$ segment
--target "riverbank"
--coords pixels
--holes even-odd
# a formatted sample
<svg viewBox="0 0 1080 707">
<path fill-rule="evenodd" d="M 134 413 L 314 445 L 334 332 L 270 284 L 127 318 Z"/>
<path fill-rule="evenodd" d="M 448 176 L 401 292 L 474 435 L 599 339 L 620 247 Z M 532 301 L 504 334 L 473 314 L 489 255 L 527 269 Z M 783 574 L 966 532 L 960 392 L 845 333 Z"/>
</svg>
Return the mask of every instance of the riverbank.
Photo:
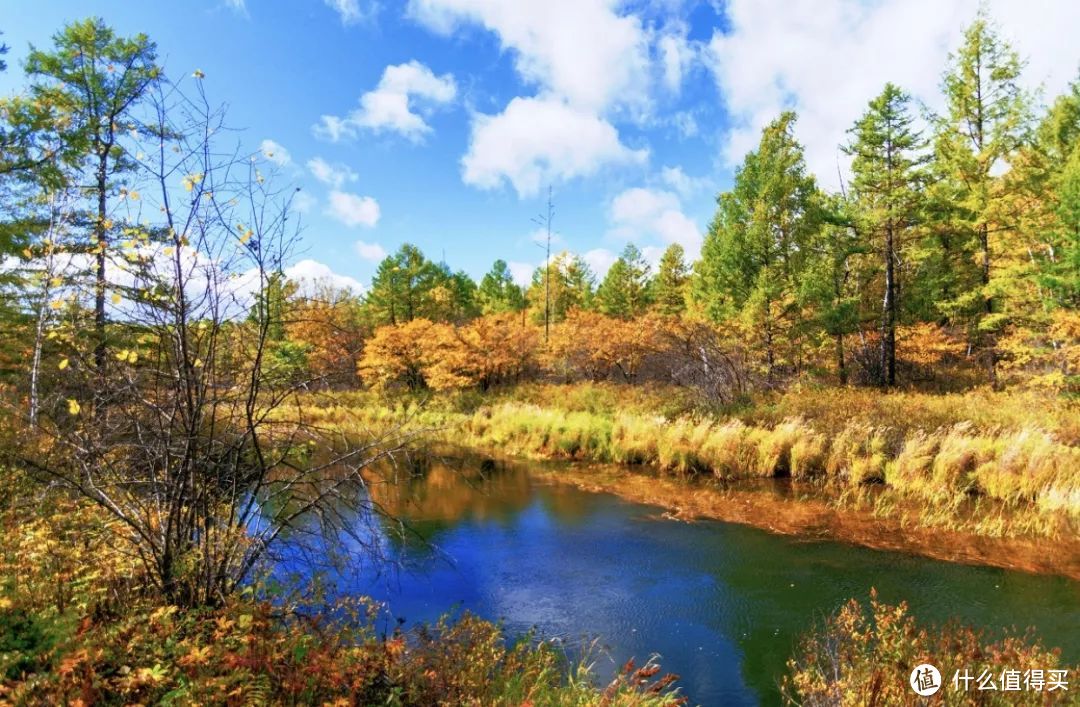
<svg viewBox="0 0 1080 707">
<path fill-rule="evenodd" d="M 353 436 L 423 430 L 428 437 L 505 456 L 591 463 L 569 475 L 574 481 L 666 507 L 676 513 L 748 523 L 790 534 L 816 535 L 876 547 L 897 549 L 947 559 L 1080 577 L 1080 451 L 1075 403 L 1031 393 L 998 394 L 988 391 L 947 395 L 904 393 L 886 396 L 861 390 L 796 390 L 725 409 L 702 409 L 677 390 L 631 388 L 604 384 L 552 385 L 531 384 L 485 396 L 447 396 L 387 404 L 375 395 L 360 393 L 306 396 L 302 402 L 307 422 Z M 788 499 L 730 486 L 765 479 L 787 479 L 795 491 Z M 595 464 L 648 468 L 662 473 L 644 480 L 627 474 L 598 474 Z M 710 479 L 729 485 L 723 493 L 685 482 Z"/>
</svg>

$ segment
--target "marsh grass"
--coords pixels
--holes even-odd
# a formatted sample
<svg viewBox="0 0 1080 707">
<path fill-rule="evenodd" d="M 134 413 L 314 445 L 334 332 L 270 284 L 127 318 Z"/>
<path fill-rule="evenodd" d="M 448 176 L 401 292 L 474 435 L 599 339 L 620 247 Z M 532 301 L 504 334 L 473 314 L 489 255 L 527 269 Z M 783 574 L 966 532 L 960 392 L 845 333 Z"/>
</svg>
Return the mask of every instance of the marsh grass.
<svg viewBox="0 0 1080 707">
<path fill-rule="evenodd" d="M 1075 531 L 1080 522 L 1080 448 L 1075 443 L 1070 403 L 1019 393 L 1015 398 L 981 390 L 968 395 L 888 394 L 856 390 L 808 389 L 760 401 L 759 406 L 726 414 L 687 406 L 675 391 L 599 384 L 561 385 L 530 384 L 491 395 L 485 405 L 461 405 L 457 399 L 386 399 L 360 392 L 337 396 L 324 406 L 307 399 L 304 409 L 320 424 L 347 430 L 387 429 L 396 424 L 432 430 L 446 441 L 528 458 L 557 459 L 646 466 L 677 475 L 707 476 L 726 481 L 783 477 L 815 481 L 844 503 L 858 502 L 878 513 L 903 512 L 920 525 L 961 529 L 987 535 L 1031 534 L 1050 537 Z M 882 494 L 843 493 L 873 486 Z M 1036 411 L 1046 427 L 1032 424 Z"/>
</svg>

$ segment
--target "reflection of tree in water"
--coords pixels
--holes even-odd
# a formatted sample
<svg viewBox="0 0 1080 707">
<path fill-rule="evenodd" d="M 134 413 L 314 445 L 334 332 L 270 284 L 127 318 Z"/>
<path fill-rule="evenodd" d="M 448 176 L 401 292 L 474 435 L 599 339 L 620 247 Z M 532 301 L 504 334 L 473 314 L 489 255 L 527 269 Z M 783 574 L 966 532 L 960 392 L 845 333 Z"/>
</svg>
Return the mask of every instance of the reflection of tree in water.
<svg viewBox="0 0 1080 707">
<path fill-rule="evenodd" d="M 492 522 L 506 525 L 519 513 L 528 507 L 533 499 L 533 490 L 526 469 L 518 465 L 497 463 L 477 458 L 449 458 L 437 456 L 425 456 L 402 460 L 373 469 L 368 474 L 369 492 L 373 501 L 381 507 L 387 516 L 399 519 L 427 541 L 437 534 L 465 521 Z M 386 527 L 388 536 L 401 538 L 400 527 Z"/>
</svg>

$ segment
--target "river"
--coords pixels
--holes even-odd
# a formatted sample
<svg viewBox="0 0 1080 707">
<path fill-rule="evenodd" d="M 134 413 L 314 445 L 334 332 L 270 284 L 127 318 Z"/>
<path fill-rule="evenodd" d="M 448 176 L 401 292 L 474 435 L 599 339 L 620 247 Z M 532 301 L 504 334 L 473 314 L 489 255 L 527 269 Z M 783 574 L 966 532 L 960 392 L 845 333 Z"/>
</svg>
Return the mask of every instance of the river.
<svg viewBox="0 0 1080 707">
<path fill-rule="evenodd" d="M 681 675 L 679 683 L 694 705 L 770 705 L 779 703 L 778 684 L 799 637 L 853 596 L 865 601 L 873 586 L 885 602 L 907 601 L 920 621 L 938 623 L 954 618 L 998 633 L 1004 626 L 1034 627 L 1047 644 L 1061 647 L 1067 663 L 1080 661 L 1080 584 L 1067 578 L 945 562 L 836 542 L 799 539 L 732 523 L 672 520 L 657 508 L 551 481 L 552 473 L 532 474 L 529 464 L 474 461 L 421 463 L 414 473 L 397 473 L 394 481 L 373 480 L 371 494 L 389 513 L 406 519 L 413 533 L 404 539 L 387 523 L 375 525 L 384 553 L 399 569 L 377 573 L 369 562 L 362 572 L 338 576 L 343 591 L 367 594 L 386 603 L 389 616 L 410 625 L 434 620 L 451 608 L 502 621 L 511 635 L 535 628 L 541 636 L 565 641 L 572 654 L 595 641 L 597 671 L 603 679 L 630 656 L 641 662 L 657 652 L 664 670 Z M 298 568 L 296 558 L 284 561 L 290 571 Z"/>
</svg>

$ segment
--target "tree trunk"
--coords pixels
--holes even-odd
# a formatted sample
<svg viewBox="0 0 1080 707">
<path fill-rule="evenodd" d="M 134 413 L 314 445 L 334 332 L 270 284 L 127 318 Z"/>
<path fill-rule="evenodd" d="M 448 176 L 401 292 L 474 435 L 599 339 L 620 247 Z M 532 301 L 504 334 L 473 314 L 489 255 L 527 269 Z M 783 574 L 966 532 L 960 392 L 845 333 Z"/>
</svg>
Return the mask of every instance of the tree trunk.
<svg viewBox="0 0 1080 707">
<path fill-rule="evenodd" d="M 895 326 L 896 320 L 894 246 L 894 230 L 892 222 L 886 224 L 886 235 L 884 252 L 885 268 L 885 287 L 882 316 L 880 351 L 882 384 L 886 387 L 894 386 L 896 382 L 895 367 Z"/>
<path fill-rule="evenodd" d="M 97 172 L 97 182 L 98 210 L 95 228 L 96 252 L 95 298 L 95 349 L 94 356 L 96 369 L 100 372 L 104 371 L 107 353 L 106 340 L 106 263 L 107 173 L 108 153 L 107 149 L 99 154 L 99 164 Z"/>
</svg>

